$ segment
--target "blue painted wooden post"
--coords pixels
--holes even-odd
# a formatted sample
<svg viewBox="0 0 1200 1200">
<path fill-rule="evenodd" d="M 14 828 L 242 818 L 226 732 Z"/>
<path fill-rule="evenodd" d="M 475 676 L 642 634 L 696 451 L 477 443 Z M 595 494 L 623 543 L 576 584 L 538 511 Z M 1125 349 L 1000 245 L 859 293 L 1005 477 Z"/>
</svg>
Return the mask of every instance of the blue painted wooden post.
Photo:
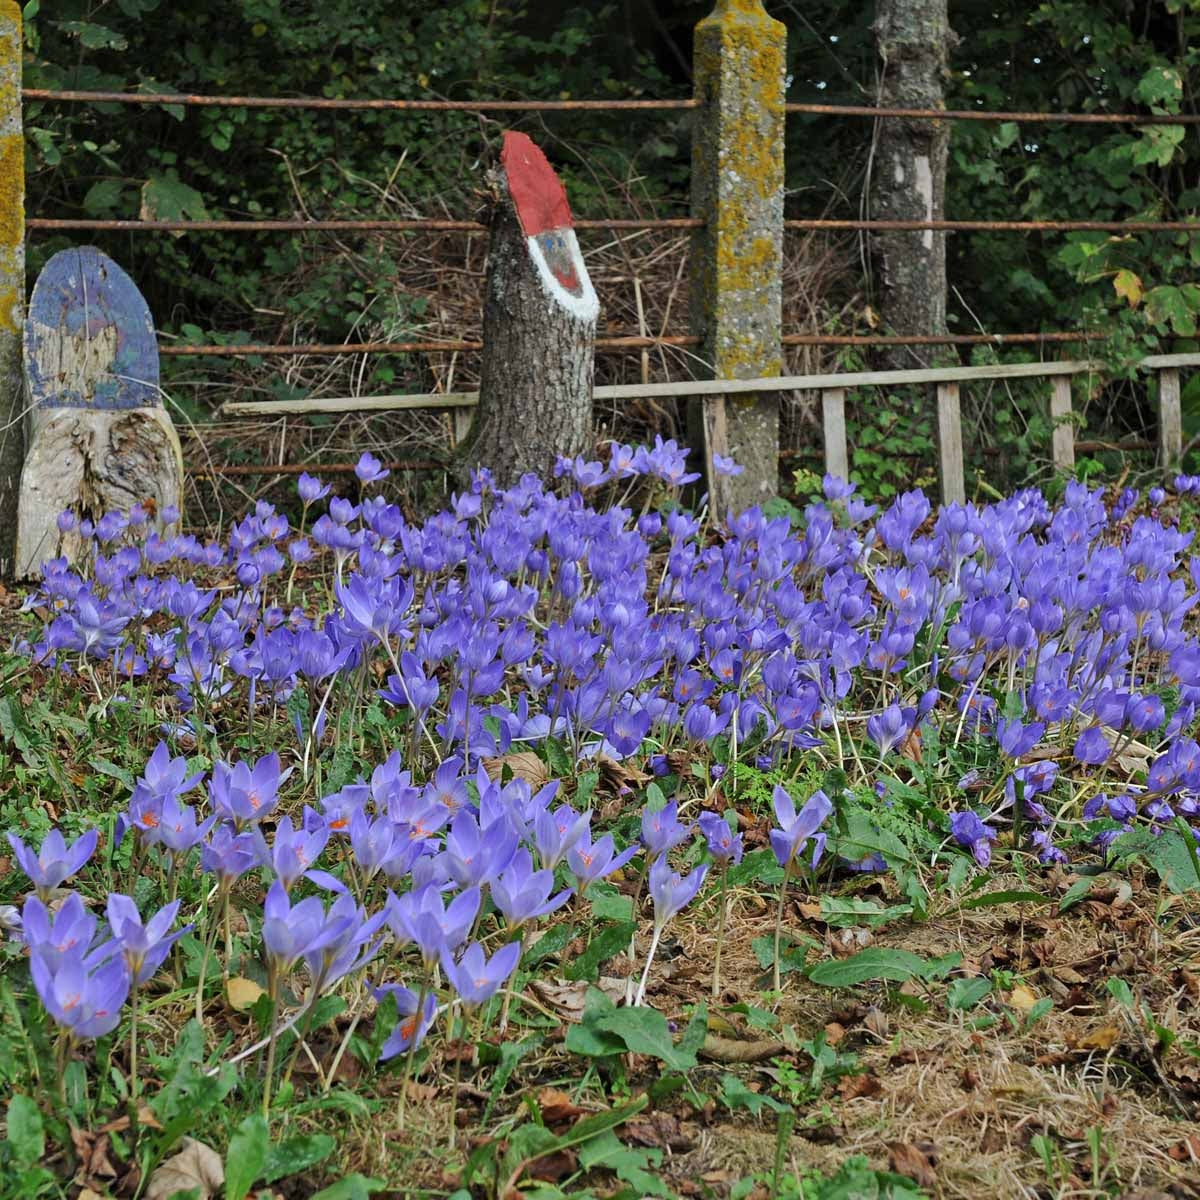
<svg viewBox="0 0 1200 1200">
<path fill-rule="evenodd" d="M 92 247 L 59 251 L 45 266 L 35 285 L 24 330 L 24 353 L 31 403 L 29 444 L 22 473 L 17 526 L 16 572 L 22 577 L 33 576 L 47 559 L 63 554 L 72 559 L 82 548 L 75 534 L 60 534 L 56 517 L 66 508 L 95 519 L 110 511 L 126 511 L 136 503 L 152 501 L 157 511 L 180 505 L 183 466 L 178 439 L 161 402 L 157 343 L 149 307 L 130 278 L 116 263 Z"/>
</svg>

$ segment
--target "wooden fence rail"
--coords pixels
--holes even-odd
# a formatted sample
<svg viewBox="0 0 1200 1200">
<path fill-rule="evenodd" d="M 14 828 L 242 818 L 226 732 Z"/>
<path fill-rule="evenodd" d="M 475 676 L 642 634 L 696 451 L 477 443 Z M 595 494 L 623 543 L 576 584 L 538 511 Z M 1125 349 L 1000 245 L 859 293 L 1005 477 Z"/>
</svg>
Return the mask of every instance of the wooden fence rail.
<svg viewBox="0 0 1200 1200">
<path fill-rule="evenodd" d="M 849 475 L 850 457 L 846 431 L 845 407 L 847 392 L 866 388 L 935 385 L 937 390 L 937 432 L 942 501 L 965 503 L 965 457 L 961 418 L 961 384 L 1044 377 L 1050 381 L 1049 413 L 1054 424 L 1051 453 L 1055 467 L 1068 472 L 1075 466 L 1075 442 L 1070 380 L 1075 375 L 1104 373 L 1104 364 L 1088 360 L 766 377 L 737 380 L 704 380 L 651 384 L 606 385 L 595 388 L 596 399 L 613 401 L 660 398 L 702 398 L 791 391 L 820 392 L 827 472 L 844 477 Z M 469 410 L 477 404 L 478 392 L 458 392 L 228 403 L 221 409 L 222 416 L 268 418 L 272 416 L 427 409 Z M 1149 356 L 1139 361 L 1137 369 L 1156 375 L 1159 400 L 1159 453 L 1161 470 L 1168 479 L 1181 469 L 1182 435 L 1179 381 L 1181 368 L 1200 366 L 1200 353 Z"/>
</svg>

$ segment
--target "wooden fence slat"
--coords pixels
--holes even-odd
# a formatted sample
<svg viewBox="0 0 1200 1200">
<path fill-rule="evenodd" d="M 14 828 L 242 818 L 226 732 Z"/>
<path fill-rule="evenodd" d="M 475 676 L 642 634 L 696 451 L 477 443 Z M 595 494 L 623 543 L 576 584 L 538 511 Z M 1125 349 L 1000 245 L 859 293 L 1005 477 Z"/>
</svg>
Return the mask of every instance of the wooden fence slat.
<svg viewBox="0 0 1200 1200">
<path fill-rule="evenodd" d="M 825 457 L 826 472 L 844 479 L 849 478 L 849 469 L 845 417 L 845 389 L 838 388 L 823 390 L 822 397 Z"/>
<path fill-rule="evenodd" d="M 937 385 L 937 429 L 942 499 L 945 504 L 966 502 L 965 475 L 961 420 L 960 390 L 958 382 L 948 382 Z"/>
<path fill-rule="evenodd" d="M 1180 379 L 1179 369 L 1160 369 L 1158 373 L 1159 393 L 1159 467 L 1169 480 L 1180 471 L 1182 464 L 1182 425 Z"/>
<path fill-rule="evenodd" d="M 1052 425 L 1052 458 L 1056 470 L 1073 473 L 1075 464 L 1074 427 L 1071 420 L 1072 412 L 1071 380 L 1069 376 L 1054 376 L 1052 382 L 1052 392 L 1050 406 L 1050 413 Z"/>
</svg>

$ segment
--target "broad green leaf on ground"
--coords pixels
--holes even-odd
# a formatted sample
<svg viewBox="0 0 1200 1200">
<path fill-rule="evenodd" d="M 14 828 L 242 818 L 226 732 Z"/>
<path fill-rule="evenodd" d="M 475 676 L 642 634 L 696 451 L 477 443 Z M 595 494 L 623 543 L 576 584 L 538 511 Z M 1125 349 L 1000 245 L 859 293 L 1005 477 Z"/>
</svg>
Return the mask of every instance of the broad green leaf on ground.
<svg viewBox="0 0 1200 1200">
<path fill-rule="evenodd" d="M 931 979 L 950 970 L 961 961 L 961 955 L 953 954 L 934 960 L 928 960 L 903 949 L 871 947 L 843 960 L 828 961 L 816 965 L 809 972 L 808 978 L 819 985 L 834 987 L 849 987 L 871 980 L 885 980 L 904 982 L 912 978 Z"/>
</svg>

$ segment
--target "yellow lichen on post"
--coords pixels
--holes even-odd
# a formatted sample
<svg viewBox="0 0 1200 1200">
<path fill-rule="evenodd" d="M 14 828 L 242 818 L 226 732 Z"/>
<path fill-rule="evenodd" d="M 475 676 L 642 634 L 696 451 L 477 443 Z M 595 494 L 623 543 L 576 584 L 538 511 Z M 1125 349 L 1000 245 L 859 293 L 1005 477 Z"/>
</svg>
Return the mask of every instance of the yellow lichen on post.
<svg viewBox="0 0 1200 1200">
<path fill-rule="evenodd" d="M 18 487 L 24 448 L 21 414 L 23 410 L 23 378 L 21 352 L 24 288 L 24 151 L 21 114 L 21 65 L 22 35 L 21 12 L 15 0 L 0 0 L 0 576 L 12 571 Z"/>
<path fill-rule="evenodd" d="M 702 341 L 701 356 L 714 378 L 752 378 L 779 374 L 782 368 L 781 293 L 783 222 L 786 28 L 767 14 L 760 0 L 719 0 L 711 15 L 696 25 L 694 49 L 695 96 L 700 102 L 693 136 L 692 213 L 704 221 L 694 248 L 692 324 Z M 777 490 L 778 400 L 770 394 L 727 402 L 710 400 L 696 406 L 691 421 L 693 439 L 702 429 L 710 435 L 705 446 L 710 488 L 719 507 L 741 508 L 766 499 Z M 746 468 L 741 476 L 724 480 L 712 472 L 712 452 L 729 455 Z M 722 430 L 725 445 L 713 445 L 710 436 Z"/>
</svg>

